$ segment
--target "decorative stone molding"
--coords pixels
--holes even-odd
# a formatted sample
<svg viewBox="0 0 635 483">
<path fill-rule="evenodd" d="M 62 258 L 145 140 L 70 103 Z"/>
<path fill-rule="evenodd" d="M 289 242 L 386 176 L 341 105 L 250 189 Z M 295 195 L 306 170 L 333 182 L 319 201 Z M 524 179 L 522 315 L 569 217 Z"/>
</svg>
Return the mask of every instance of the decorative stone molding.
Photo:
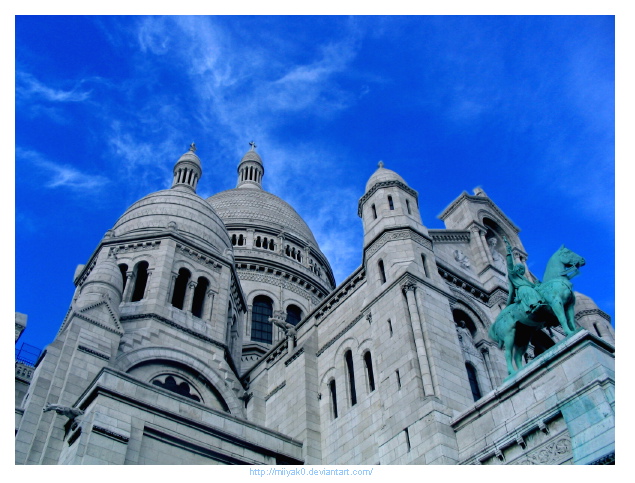
<svg viewBox="0 0 635 483">
<path fill-rule="evenodd" d="M 382 188 L 397 187 L 409 194 L 418 202 L 418 192 L 408 186 L 402 182 L 397 180 L 389 180 L 375 183 L 360 199 L 358 203 L 358 215 L 361 219 L 362 215 L 362 208 L 365 202 L 377 191 Z"/>
<path fill-rule="evenodd" d="M 302 288 L 296 284 L 292 282 L 285 281 L 282 277 L 278 277 L 261 273 L 257 273 L 247 270 L 239 269 L 239 279 L 244 280 L 255 281 L 261 283 L 281 287 L 297 294 L 311 301 L 313 305 L 318 305 L 320 301 L 317 297 L 307 290 Z"/>
<path fill-rule="evenodd" d="M 559 464 L 572 457 L 572 446 L 569 437 L 565 436 L 532 450 L 522 457 L 509 464 L 516 465 L 552 465 Z"/>
<path fill-rule="evenodd" d="M 161 240 L 153 240 L 151 241 L 142 242 L 136 243 L 131 243 L 119 245 L 110 248 L 110 254 L 116 256 L 120 254 L 127 254 L 132 252 L 136 252 L 150 250 L 154 250 L 158 249 L 161 242 Z"/>
<path fill-rule="evenodd" d="M 409 280 L 407 281 L 401 285 L 401 289 L 404 294 L 410 291 L 415 292 L 417 288 L 417 283 L 411 280 Z"/>
<path fill-rule="evenodd" d="M 101 427 L 102 426 L 93 425 L 92 432 L 94 432 L 115 440 L 119 442 L 125 443 L 127 444 L 129 440 L 129 437 L 120 434 L 108 429 Z M 73 444 L 70 441 L 69 444 Z"/>
<path fill-rule="evenodd" d="M 274 395 L 286 386 L 286 380 L 284 381 L 273 389 L 273 390 L 264 397 L 264 400 L 267 401 Z"/>
<path fill-rule="evenodd" d="M 318 322 L 323 317 L 329 313 L 335 308 L 352 293 L 357 289 L 361 282 L 365 280 L 366 270 L 362 269 L 351 277 L 340 286 L 340 289 L 332 293 L 322 302 L 322 306 L 315 312 L 315 318 Z"/>
<path fill-rule="evenodd" d="M 101 353 L 85 346 L 81 345 L 78 346 L 78 351 L 86 353 L 94 356 L 103 360 L 107 361 L 111 360 L 109 356 Z"/>
<path fill-rule="evenodd" d="M 304 346 L 297 351 L 286 361 L 285 362 L 285 366 L 288 366 L 294 361 L 302 354 L 304 353 Z"/>
<path fill-rule="evenodd" d="M 177 242 L 176 246 L 177 252 L 190 258 L 206 266 L 208 266 L 213 270 L 220 273 L 222 269 L 222 265 L 211 258 L 187 246 Z"/>
<path fill-rule="evenodd" d="M 335 336 L 319 349 L 315 356 L 319 357 L 323 353 L 356 324 L 360 320 L 364 317 L 360 314 L 350 323 Z"/>
<path fill-rule="evenodd" d="M 428 233 L 432 239 L 433 243 L 454 243 L 469 244 L 471 237 L 470 231 L 463 231 L 441 230 L 436 231 L 434 230 L 429 230 Z"/>
<path fill-rule="evenodd" d="M 410 229 L 399 229 L 395 230 L 386 231 L 375 240 L 372 243 L 366 250 L 365 257 L 367 259 L 371 257 L 387 243 L 391 241 L 409 239 L 428 249 L 432 250 L 432 242 L 428 239 Z"/>
<path fill-rule="evenodd" d="M 596 315 L 605 319 L 606 320 L 610 323 L 611 321 L 611 317 L 600 309 L 589 309 L 587 310 L 583 310 L 576 313 L 575 314 L 575 320 L 577 321 L 586 316 L 591 316 Z"/>
</svg>

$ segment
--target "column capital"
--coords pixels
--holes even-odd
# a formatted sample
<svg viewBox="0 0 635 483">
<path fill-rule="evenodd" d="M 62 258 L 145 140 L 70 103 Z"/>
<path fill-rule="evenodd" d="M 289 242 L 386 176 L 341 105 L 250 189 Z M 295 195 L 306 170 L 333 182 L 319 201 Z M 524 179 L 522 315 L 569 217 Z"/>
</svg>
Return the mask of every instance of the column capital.
<svg viewBox="0 0 635 483">
<path fill-rule="evenodd" d="M 197 282 L 195 281 L 192 281 L 188 282 L 188 288 L 192 289 L 196 288 L 197 284 Z"/>
<path fill-rule="evenodd" d="M 402 291 L 405 293 L 412 291 L 413 293 L 417 289 L 417 285 L 415 281 L 409 280 L 402 284 L 401 287 Z"/>
</svg>

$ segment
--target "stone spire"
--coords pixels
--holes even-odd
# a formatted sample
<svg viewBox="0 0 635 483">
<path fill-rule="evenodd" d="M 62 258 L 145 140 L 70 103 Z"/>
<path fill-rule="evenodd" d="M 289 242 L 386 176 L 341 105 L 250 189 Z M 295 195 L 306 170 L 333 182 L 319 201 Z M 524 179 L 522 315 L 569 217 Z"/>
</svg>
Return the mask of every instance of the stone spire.
<svg viewBox="0 0 635 483">
<path fill-rule="evenodd" d="M 243 157 L 240 162 L 237 169 L 238 173 L 237 188 L 255 188 L 262 189 L 262 179 L 264 175 L 264 168 L 262 160 L 255 150 L 256 145 L 253 141 L 249 143 L 250 149 Z"/>
<path fill-rule="evenodd" d="M 174 176 L 172 188 L 183 188 L 190 189 L 195 192 L 197 184 L 202 174 L 201 161 L 195 153 L 196 149 L 196 145 L 193 142 L 190 146 L 189 151 L 182 155 L 175 165 L 173 172 Z"/>
</svg>

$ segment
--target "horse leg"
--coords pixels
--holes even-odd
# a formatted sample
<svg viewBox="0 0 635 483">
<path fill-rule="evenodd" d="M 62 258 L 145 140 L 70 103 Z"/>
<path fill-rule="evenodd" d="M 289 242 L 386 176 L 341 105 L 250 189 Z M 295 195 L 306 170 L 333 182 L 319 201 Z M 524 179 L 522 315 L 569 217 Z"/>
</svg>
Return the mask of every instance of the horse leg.
<svg viewBox="0 0 635 483">
<path fill-rule="evenodd" d="M 551 307 L 560 324 L 564 331 L 566 336 L 570 335 L 573 331 L 569 327 L 568 321 L 565 312 L 564 307 L 561 301 L 557 300 L 557 301 L 554 300 Z"/>
<path fill-rule="evenodd" d="M 514 361 L 518 371 L 521 369 L 523 364 L 523 360 L 522 359 L 526 352 L 533 330 L 532 330 L 526 326 L 521 325 L 516 332 L 516 338 L 514 352 Z"/>
<path fill-rule="evenodd" d="M 512 364 L 513 355 L 513 351 L 515 347 L 514 342 L 515 342 L 516 324 L 512 323 L 511 327 L 505 335 L 504 343 L 505 347 L 505 356 L 507 365 L 508 373 L 509 378 L 517 372 L 514 368 Z"/>
<path fill-rule="evenodd" d="M 571 331 L 571 332 L 575 332 L 577 329 L 575 321 L 575 298 L 570 304 L 566 306 L 566 315 L 567 323 Z"/>
</svg>

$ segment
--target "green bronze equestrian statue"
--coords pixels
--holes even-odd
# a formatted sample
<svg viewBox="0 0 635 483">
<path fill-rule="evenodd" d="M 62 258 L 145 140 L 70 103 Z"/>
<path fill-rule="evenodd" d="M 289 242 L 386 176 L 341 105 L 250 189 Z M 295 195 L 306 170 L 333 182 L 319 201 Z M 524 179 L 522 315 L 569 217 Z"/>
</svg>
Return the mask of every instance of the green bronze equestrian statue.
<svg viewBox="0 0 635 483">
<path fill-rule="evenodd" d="M 560 325 L 567 337 L 576 331 L 574 316 L 575 298 L 570 280 L 579 273 L 579 268 L 585 264 L 585 260 L 581 257 L 563 246 L 550 258 L 542 282 L 533 283 L 524 276 L 526 270 L 522 264 L 514 264 L 512 248 L 508 241 L 504 238 L 507 250 L 507 262 L 509 282 L 509 294 L 507 307 L 502 310 L 490 328 L 489 333 L 490 338 L 504 348 L 509 376 L 515 374 L 522 366 L 522 357 L 525 353 L 534 332 L 543 328 Z"/>
</svg>

